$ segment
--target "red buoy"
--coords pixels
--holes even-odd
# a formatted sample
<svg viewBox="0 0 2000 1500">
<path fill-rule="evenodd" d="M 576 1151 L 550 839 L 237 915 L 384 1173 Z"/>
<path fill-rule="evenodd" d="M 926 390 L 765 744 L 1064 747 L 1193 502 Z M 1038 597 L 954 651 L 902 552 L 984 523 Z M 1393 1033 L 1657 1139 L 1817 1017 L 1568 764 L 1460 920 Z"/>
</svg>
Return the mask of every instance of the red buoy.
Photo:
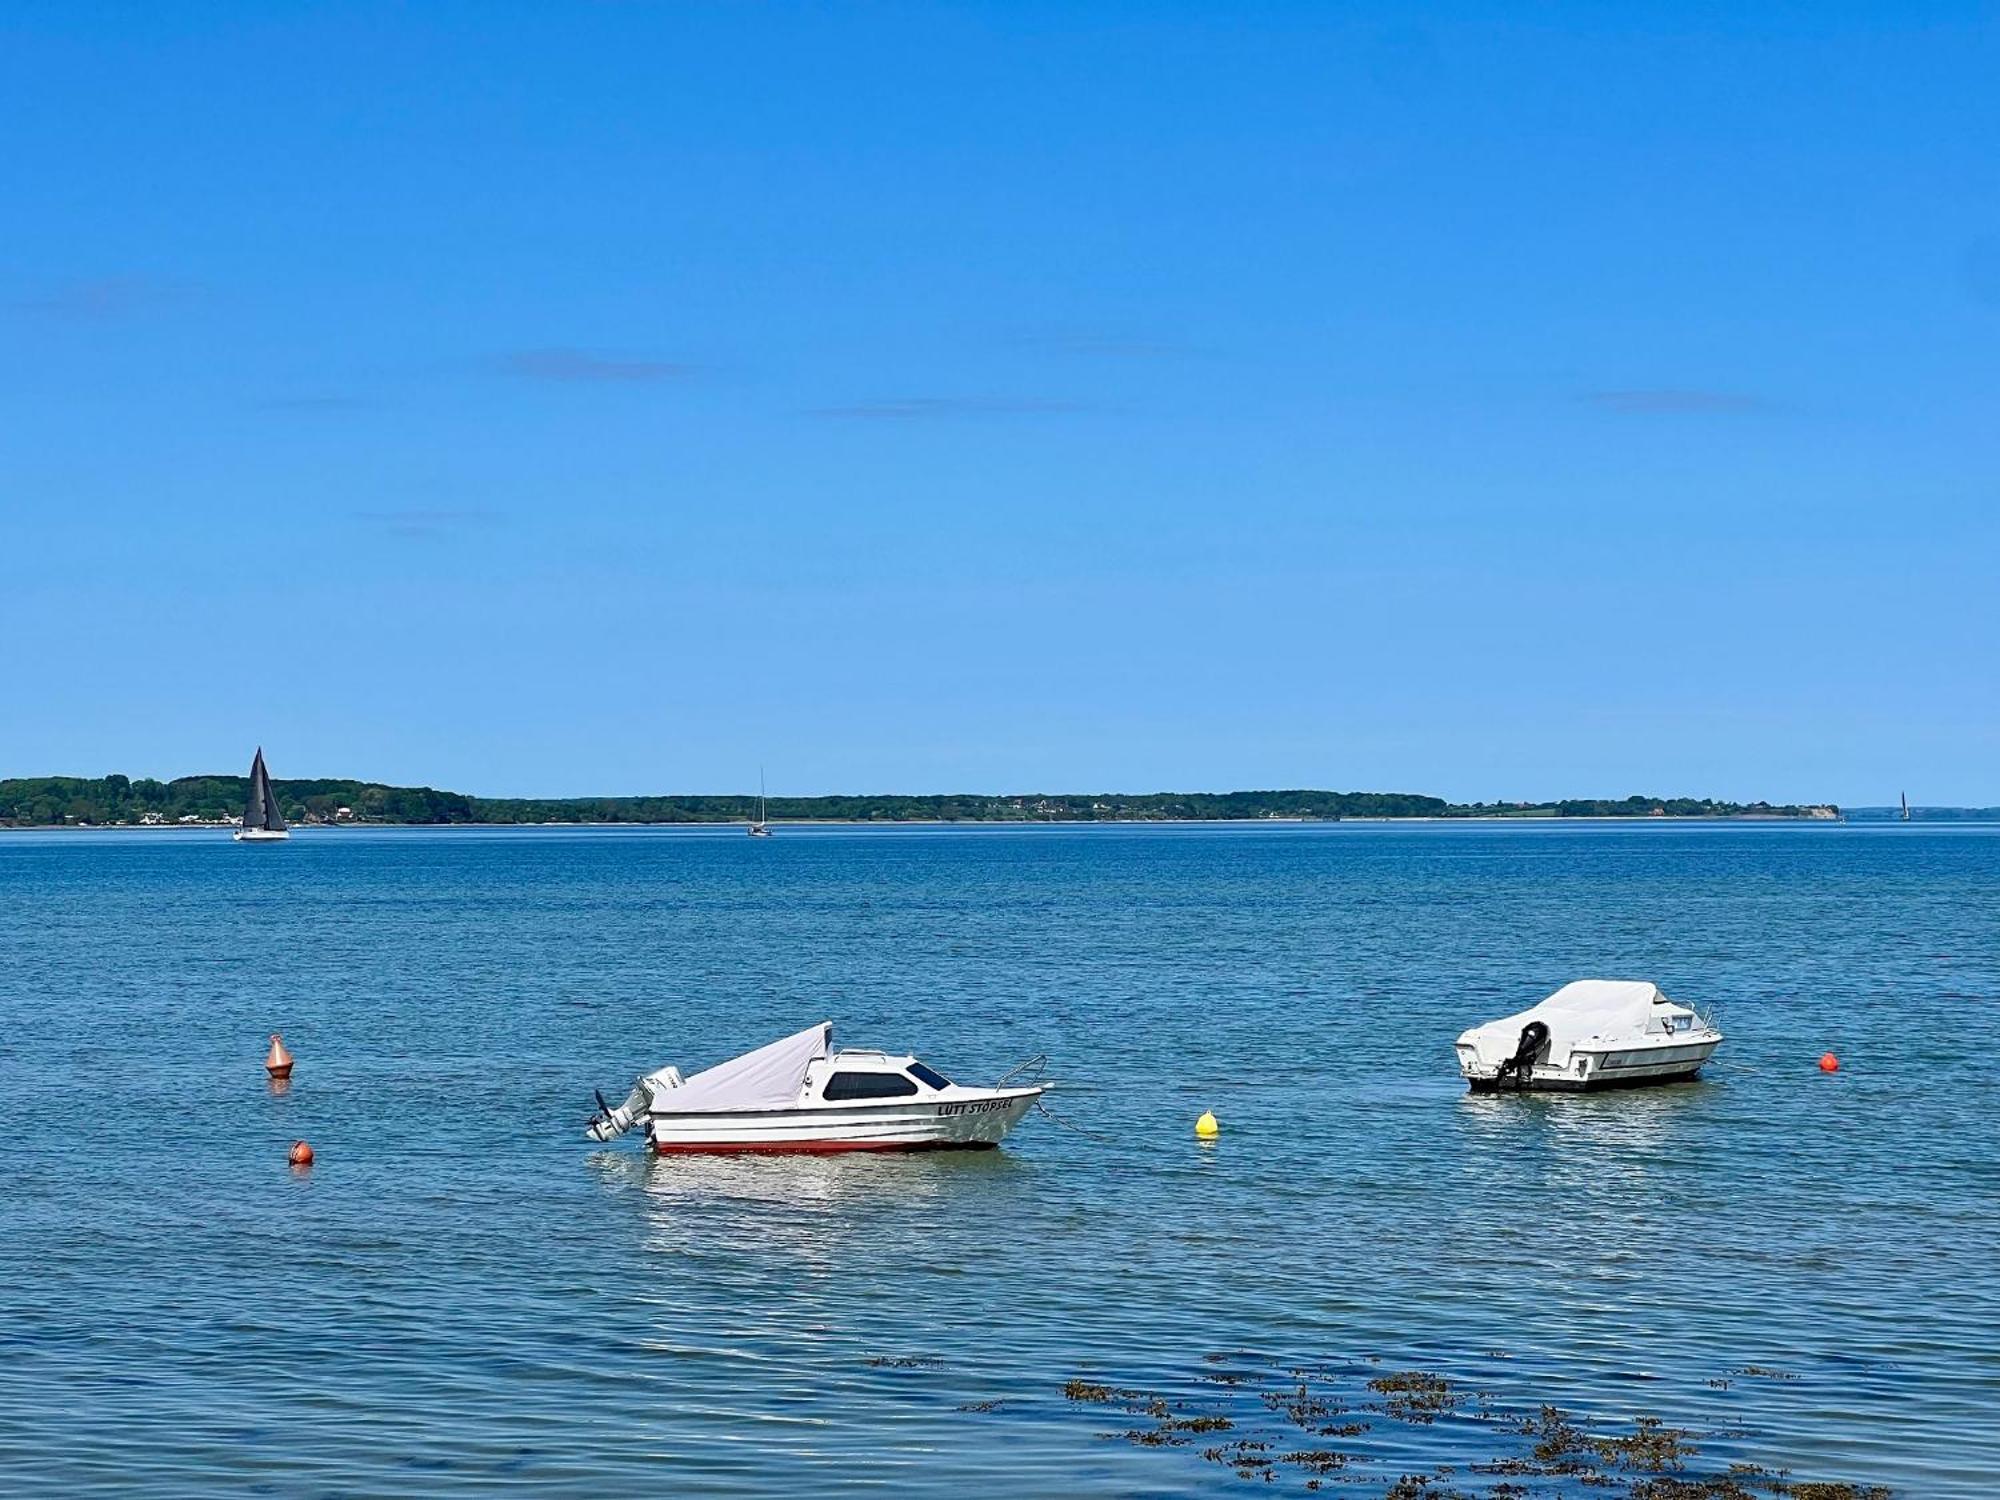
<svg viewBox="0 0 2000 1500">
<path fill-rule="evenodd" d="M 1820 1057 L 1818 1065 L 1821 1071 L 1829 1074 L 1838 1071 L 1840 1065 L 1836 1055 L 1831 1052 L 1826 1052 Z"/>
<path fill-rule="evenodd" d="M 290 1148 L 289 1157 L 290 1164 L 295 1167 L 307 1167 L 313 1164 L 314 1154 L 310 1145 L 305 1140 L 296 1140 Z"/>
<path fill-rule="evenodd" d="M 279 1034 L 273 1033 L 271 1037 L 271 1046 L 264 1065 L 273 1080 L 289 1079 L 294 1065 L 294 1059 L 284 1046 Z"/>
</svg>

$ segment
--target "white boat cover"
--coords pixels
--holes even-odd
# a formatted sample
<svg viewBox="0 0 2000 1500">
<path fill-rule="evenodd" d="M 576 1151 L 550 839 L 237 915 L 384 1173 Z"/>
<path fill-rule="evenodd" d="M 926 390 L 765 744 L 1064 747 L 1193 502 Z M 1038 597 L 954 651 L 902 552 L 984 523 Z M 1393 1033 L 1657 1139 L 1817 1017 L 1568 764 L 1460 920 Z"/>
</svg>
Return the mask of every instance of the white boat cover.
<svg viewBox="0 0 2000 1500">
<path fill-rule="evenodd" d="M 1578 980 L 1567 984 L 1528 1010 L 1469 1029 L 1458 1040 L 1475 1047 L 1482 1063 L 1495 1066 L 1516 1053 L 1522 1029 L 1531 1021 L 1542 1021 L 1551 1032 L 1547 1059 L 1556 1066 L 1565 1066 L 1573 1049 L 1592 1042 L 1630 1042 L 1642 1037 L 1656 1016 L 1688 1013 L 1684 1007 L 1672 1006 L 1654 983 L 1639 981 Z"/>
<path fill-rule="evenodd" d="M 680 1087 L 663 1091 L 654 1100 L 653 1109 L 668 1112 L 738 1110 L 787 1107 L 797 1103 L 810 1062 L 829 1054 L 833 1025 L 829 1020 L 693 1075 Z"/>
</svg>

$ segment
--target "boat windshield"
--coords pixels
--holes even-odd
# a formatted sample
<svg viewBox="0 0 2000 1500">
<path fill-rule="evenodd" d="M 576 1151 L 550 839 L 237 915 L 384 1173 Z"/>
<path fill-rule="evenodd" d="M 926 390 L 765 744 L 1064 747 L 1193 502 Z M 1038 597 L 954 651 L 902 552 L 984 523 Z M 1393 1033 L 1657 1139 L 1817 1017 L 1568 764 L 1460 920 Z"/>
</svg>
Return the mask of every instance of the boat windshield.
<svg viewBox="0 0 2000 1500">
<path fill-rule="evenodd" d="M 899 1072 L 836 1071 L 827 1080 L 821 1092 L 821 1099 L 832 1102 L 867 1099 L 906 1097 L 917 1093 L 917 1085 Z"/>
<path fill-rule="evenodd" d="M 906 1070 L 910 1075 L 934 1090 L 943 1090 L 952 1086 L 950 1080 L 921 1062 L 912 1061 Z"/>
</svg>

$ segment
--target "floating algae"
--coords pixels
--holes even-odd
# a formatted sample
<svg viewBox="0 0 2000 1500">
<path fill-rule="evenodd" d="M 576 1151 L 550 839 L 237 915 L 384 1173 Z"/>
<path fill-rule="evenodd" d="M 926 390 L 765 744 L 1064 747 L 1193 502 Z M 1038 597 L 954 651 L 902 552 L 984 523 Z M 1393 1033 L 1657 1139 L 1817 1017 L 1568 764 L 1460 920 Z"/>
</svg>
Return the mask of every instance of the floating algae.
<svg viewBox="0 0 2000 1500">
<path fill-rule="evenodd" d="M 1456 1409 L 1464 1399 L 1444 1377 L 1429 1372 L 1409 1371 L 1370 1379 L 1367 1383 L 1370 1389 L 1387 1397 L 1381 1408 L 1390 1416 L 1406 1421 L 1427 1424 L 1435 1421 L 1438 1416 Z"/>
<path fill-rule="evenodd" d="M 1202 1454 L 1203 1459 L 1229 1466 L 1243 1479 L 1261 1478 L 1273 1478 L 1273 1462 L 1266 1456 L 1272 1445 L 1267 1442 L 1249 1439 L 1240 1439 L 1229 1445 L 1205 1449 Z"/>
<path fill-rule="evenodd" d="M 1338 1422 L 1331 1419 L 1345 1414 L 1346 1408 L 1341 1404 L 1314 1392 L 1303 1378 L 1293 1390 L 1266 1393 L 1261 1397 L 1266 1407 L 1285 1416 L 1295 1427 L 1324 1436 L 1357 1436 L 1370 1429 L 1367 1422 Z"/>
<path fill-rule="evenodd" d="M 1628 1470 L 1656 1473 L 1681 1470 L 1697 1451 L 1687 1430 L 1668 1427 L 1658 1417 L 1639 1417 L 1631 1436 L 1593 1439 L 1591 1445 L 1600 1459 Z"/>
<path fill-rule="evenodd" d="M 1191 1449 L 1204 1461 L 1283 1493 L 1291 1487 L 1316 1492 L 1327 1486 L 1364 1486 L 1393 1500 L 1518 1500 L 1605 1496 L 1609 1500 L 1891 1500 L 1890 1490 L 1841 1482 L 1796 1480 L 1784 1471 L 1738 1462 L 1704 1473 L 1700 1439 L 1742 1436 L 1738 1433 L 1697 1432 L 1645 1413 L 1615 1427 L 1578 1420 L 1551 1403 L 1525 1414 L 1496 1408 L 1489 1397 L 1434 1371 L 1407 1370 L 1371 1375 L 1363 1364 L 1279 1367 L 1240 1352 L 1209 1356 L 1203 1363 L 1229 1367 L 1198 1372 L 1193 1401 L 1073 1378 L 1062 1393 L 1074 1403 L 1115 1407 L 1143 1422 L 1102 1436 L 1153 1449 Z M 1465 1433 L 1483 1430 L 1519 1450 L 1470 1464 L 1433 1462 L 1404 1472 L 1412 1457 L 1423 1464 L 1422 1447 L 1454 1441 L 1430 1430 L 1449 1422 L 1461 1454 Z M 1229 1441 L 1195 1447 L 1193 1436 L 1225 1432 Z M 1366 1449 L 1332 1445 L 1329 1438 L 1367 1438 Z M 1786 1376 L 1748 1367 L 1735 1373 Z M 1398 1443 L 1415 1451 L 1389 1456 Z"/>
<path fill-rule="evenodd" d="M 1436 1486 L 1432 1482 L 1434 1476 L 1424 1473 L 1401 1475 L 1385 1492 L 1385 1500 L 1472 1500 L 1468 1492 L 1454 1488 Z"/>
</svg>

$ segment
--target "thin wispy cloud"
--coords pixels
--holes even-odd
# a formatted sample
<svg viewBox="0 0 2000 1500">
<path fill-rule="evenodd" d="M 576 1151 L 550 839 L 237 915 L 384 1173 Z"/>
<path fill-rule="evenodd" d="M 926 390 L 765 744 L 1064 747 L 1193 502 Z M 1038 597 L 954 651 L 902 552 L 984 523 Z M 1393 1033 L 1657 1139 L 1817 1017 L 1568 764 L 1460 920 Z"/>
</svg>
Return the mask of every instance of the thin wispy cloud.
<svg viewBox="0 0 2000 1500">
<path fill-rule="evenodd" d="M 1768 403 L 1761 398 L 1740 393 L 1704 389 L 1663 387 L 1605 390 L 1586 392 L 1579 399 L 1604 410 L 1628 414 L 1706 414 L 1739 413 L 1767 409 Z"/>
<path fill-rule="evenodd" d="M 57 319 L 80 321 L 113 320 L 191 299 L 198 290 L 194 283 L 144 276 L 122 275 L 91 278 L 76 278 L 57 282 L 30 296 L 14 301 L 17 309 Z"/>
<path fill-rule="evenodd" d="M 906 397 L 863 401 L 810 409 L 807 415 L 837 419 L 898 421 L 995 416 L 1042 416 L 1076 414 L 1094 409 L 1074 402 L 1032 398 L 936 397 Z"/>
<path fill-rule="evenodd" d="M 390 535 L 406 538 L 430 538 L 488 528 L 505 522 L 504 513 L 473 506 L 469 508 L 414 508 L 355 511 L 352 517 Z"/>
<path fill-rule="evenodd" d="M 653 359 L 611 356 L 574 348 L 552 347 L 511 351 L 497 356 L 492 363 L 502 372 L 525 379 L 555 383 L 592 384 L 635 384 L 678 379 L 693 373 L 693 365 Z"/>
</svg>

